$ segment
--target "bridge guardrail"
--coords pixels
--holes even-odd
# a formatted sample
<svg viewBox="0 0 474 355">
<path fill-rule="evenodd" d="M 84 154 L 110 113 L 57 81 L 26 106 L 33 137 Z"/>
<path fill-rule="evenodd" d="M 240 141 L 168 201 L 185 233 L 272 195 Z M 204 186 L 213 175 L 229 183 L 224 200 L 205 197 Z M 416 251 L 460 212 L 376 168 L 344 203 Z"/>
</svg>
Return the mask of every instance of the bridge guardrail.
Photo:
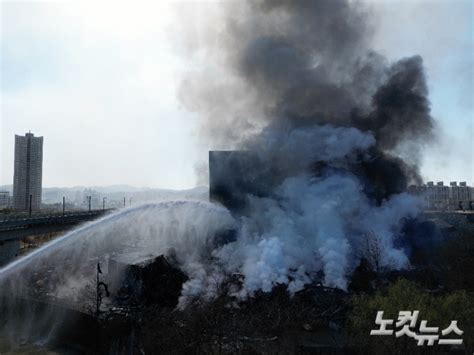
<svg viewBox="0 0 474 355">
<path fill-rule="evenodd" d="M 7 221 L 15 220 L 36 219 L 55 217 L 62 217 L 68 215 L 79 215 L 96 214 L 100 214 L 112 211 L 115 209 L 98 209 L 96 210 L 91 210 L 90 212 L 86 210 L 66 211 L 63 215 L 63 212 L 45 213 L 35 213 L 30 216 L 28 213 L 2 215 L 0 215 L 0 223 Z"/>
<path fill-rule="evenodd" d="M 0 231 L 5 231 L 26 228 L 33 226 L 43 225 L 50 224 L 69 224 L 78 223 L 82 221 L 87 220 L 94 216 L 99 216 L 106 213 L 111 211 L 111 209 L 107 209 L 105 210 L 101 210 L 77 212 L 70 213 L 49 215 L 40 215 L 29 217 L 16 218 L 14 219 L 0 220 Z"/>
</svg>

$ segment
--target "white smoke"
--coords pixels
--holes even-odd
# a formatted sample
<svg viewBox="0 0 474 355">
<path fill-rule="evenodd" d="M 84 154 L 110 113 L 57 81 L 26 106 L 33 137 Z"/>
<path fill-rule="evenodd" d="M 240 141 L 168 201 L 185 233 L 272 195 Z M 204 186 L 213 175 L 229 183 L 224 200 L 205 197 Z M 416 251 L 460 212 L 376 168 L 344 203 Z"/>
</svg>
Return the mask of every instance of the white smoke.
<svg viewBox="0 0 474 355">
<path fill-rule="evenodd" d="M 353 128 L 345 128 L 326 125 L 301 128 L 283 134 L 281 130 L 261 135 L 260 148 L 256 152 L 264 162 L 269 161 L 285 170 L 288 177 L 267 197 L 247 196 L 248 206 L 244 216 L 239 217 L 239 234 L 237 240 L 213 251 L 214 262 L 226 276 L 236 273 L 243 275 L 243 286 L 234 293 L 244 299 L 259 290 L 269 293 L 276 284 L 285 284 L 292 293 L 314 280 L 318 271 L 323 271 L 325 285 L 347 289 L 348 278 L 366 251 L 365 238 L 375 238 L 380 247 L 380 267 L 392 269 L 401 269 L 409 266 L 408 258 L 402 250 L 394 245 L 394 240 L 400 236 L 404 218 L 413 218 L 419 213 L 421 206 L 416 198 L 405 193 L 396 194 L 379 204 L 368 198 L 363 184 L 357 176 L 345 168 L 365 157 L 362 153 L 375 144 L 373 136 Z M 191 280 L 183 290 L 181 305 L 186 304 L 187 300 L 202 293 L 209 297 L 207 287 L 209 279 L 215 279 L 216 269 L 212 269 L 212 276 L 201 272 L 196 280 Z M 306 172 L 313 162 L 329 162 L 331 167 L 321 176 L 316 177 Z M 226 280 L 222 275 L 218 280 Z"/>
<path fill-rule="evenodd" d="M 303 175 L 289 178 L 278 188 L 277 199 L 251 197 L 252 218 L 242 218 L 241 234 L 237 241 L 226 245 L 214 254 L 228 267 L 227 272 L 240 272 L 245 276 L 244 286 L 238 295 L 246 296 L 258 290 L 269 291 L 278 283 L 287 284 L 290 291 L 296 291 L 302 288 L 318 270 L 324 271 L 326 285 L 346 289 L 348 277 L 356 265 L 359 259 L 362 238 L 373 232 L 383 243 L 382 256 L 383 266 L 398 269 L 408 267 L 408 260 L 403 251 L 394 247 L 393 242 L 400 232 L 401 219 L 415 216 L 419 210 L 418 204 L 415 198 L 407 194 L 396 195 L 378 207 L 372 204 L 366 197 L 362 190 L 362 186 L 355 176 L 346 176 L 334 175 L 323 178 L 315 178 L 308 175 Z"/>
</svg>

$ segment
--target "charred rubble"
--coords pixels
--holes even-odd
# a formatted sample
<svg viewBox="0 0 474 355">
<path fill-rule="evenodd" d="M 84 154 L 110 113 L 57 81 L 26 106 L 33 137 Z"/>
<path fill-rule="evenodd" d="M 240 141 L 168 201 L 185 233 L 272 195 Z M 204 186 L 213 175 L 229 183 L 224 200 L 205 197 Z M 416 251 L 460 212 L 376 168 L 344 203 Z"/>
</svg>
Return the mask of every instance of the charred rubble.
<svg viewBox="0 0 474 355">
<path fill-rule="evenodd" d="M 164 255 L 151 259 L 127 265 L 123 285 L 114 299 L 111 306 L 97 318 L 103 330 L 102 340 L 111 345 L 111 339 L 118 339 L 119 345 L 135 352 L 154 353 L 159 352 L 228 353 L 240 352 L 263 353 L 271 351 L 295 352 L 309 350 L 332 351 L 336 353 L 342 351 L 344 345 L 343 332 L 349 301 L 349 294 L 339 289 L 325 287 L 318 281 L 293 294 L 288 291 L 286 285 L 276 285 L 271 292 L 257 292 L 250 298 L 243 300 L 232 295 L 231 290 L 242 282 L 242 275 L 232 275 L 225 283 L 220 286 L 214 299 L 195 298 L 183 309 L 176 308 L 183 283 L 187 280 L 186 275 L 179 270 L 179 266 Z M 119 258 L 121 263 L 125 262 L 124 258 Z"/>
<path fill-rule="evenodd" d="M 175 308 L 178 303 L 178 299 L 184 282 L 188 280 L 187 276 L 176 266 L 176 262 L 169 257 L 162 255 L 157 257 L 128 254 L 114 257 L 109 260 L 109 278 L 117 280 L 115 274 L 119 274 L 121 279 L 117 282 L 121 285 L 114 300 L 113 304 L 120 308 L 122 306 L 129 307 L 139 303 L 143 305 L 158 304 L 163 307 Z"/>
</svg>

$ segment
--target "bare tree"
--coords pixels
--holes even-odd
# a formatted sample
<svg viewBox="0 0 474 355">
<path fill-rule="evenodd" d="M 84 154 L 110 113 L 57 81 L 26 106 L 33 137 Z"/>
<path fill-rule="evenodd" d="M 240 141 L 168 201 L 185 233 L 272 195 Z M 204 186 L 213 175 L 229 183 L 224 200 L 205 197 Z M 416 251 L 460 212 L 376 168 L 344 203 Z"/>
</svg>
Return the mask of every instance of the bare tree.
<svg viewBox="0 0 474 355">
<path fill-rule="evenodd" d="M 103 301 L 103 297 L 110 297 L 108 286 L 105 282 L 101 281 L 100 275 L 103 273 L 100 267 L 100 263 L 97 263 L 96 272 L 96 278 L 95 285 L 92 283 L 86 286 L 85 295 L 84 295 L 86 302 L 84 306 L 84 310 L 88 313 L 99 318 L 102 312 L 101 308 Z"/>
<path fill-rule="evenodd" d="M 362 255 L 368 262 L 376 273 L 379 273 L 381 270 L 381 265 L 383 254 L 383 248 L 382 243 L 380 238 L 374 231 L 370 231 L 364 235 L 364 239 L 363 240 L 364 244 L 364 248 L 362 254 Z"/>
</svg>

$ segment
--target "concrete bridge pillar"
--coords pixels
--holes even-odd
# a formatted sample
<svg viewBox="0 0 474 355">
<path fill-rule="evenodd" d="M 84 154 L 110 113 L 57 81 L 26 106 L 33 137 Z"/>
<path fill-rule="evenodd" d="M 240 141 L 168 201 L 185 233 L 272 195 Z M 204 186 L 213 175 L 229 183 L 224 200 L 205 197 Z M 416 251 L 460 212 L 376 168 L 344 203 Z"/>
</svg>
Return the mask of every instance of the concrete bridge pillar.
<svg viewBox="0 0 474 355">
<path fill-rule="evenodd" d="M 20 240 L 16 239 L 12 240 L 0 241 L 0 267 L 1 267 L 6 264 L 13 260 L 19 253 L 20 251 Z"/>
</svg>

